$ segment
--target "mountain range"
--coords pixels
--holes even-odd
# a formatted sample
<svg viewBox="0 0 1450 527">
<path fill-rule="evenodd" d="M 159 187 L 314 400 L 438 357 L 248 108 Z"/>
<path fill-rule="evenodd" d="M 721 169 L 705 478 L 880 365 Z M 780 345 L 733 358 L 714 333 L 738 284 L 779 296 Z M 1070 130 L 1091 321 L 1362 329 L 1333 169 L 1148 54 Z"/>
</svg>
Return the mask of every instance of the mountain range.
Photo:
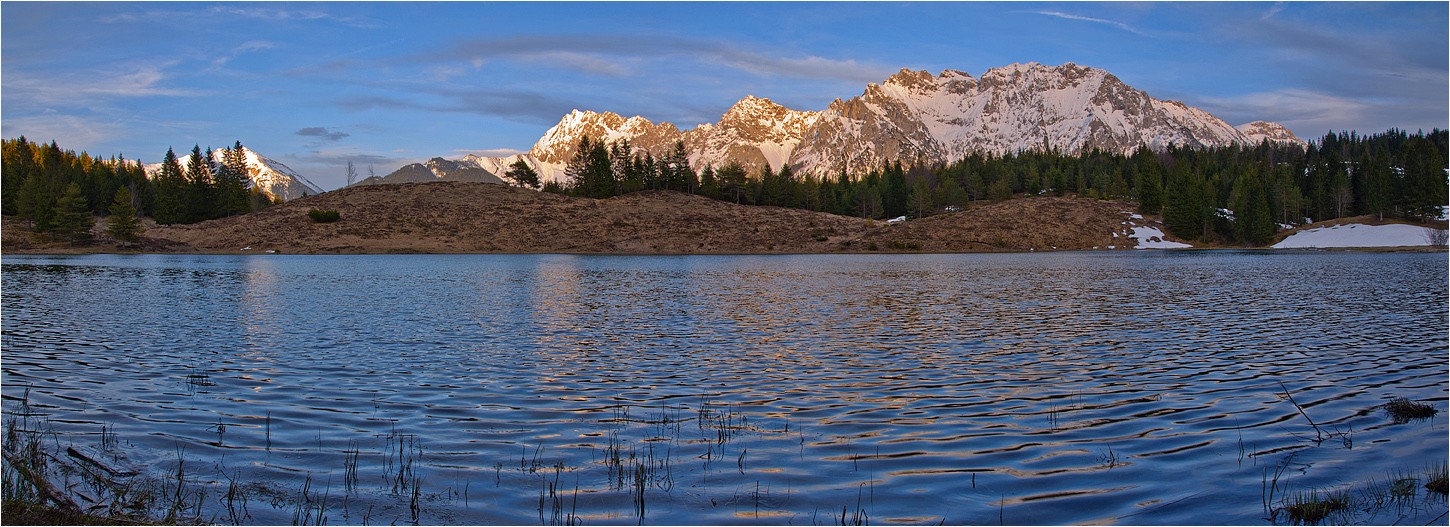
<svg viewBox="0 0 1450 527">
<path fill-rule="evenodd" d="M 822 111 L 792 110 L 766 99 L 748 95 L 734 104 L 718 121 L 683 130 L 668 122 L 656 124 L 640 116 L 626 118 L 612 112 L 572 111 L 544 133 L 528 152 L 498 157 L 468 155 L 456 161 L 438 157 L 403 167 L 385 176 L 365 178 L 358 185 L 444 180 L 501 183 L 508 166 L 521 160 L 536 170 L 543 181 L 567 182 L 566 166 L 582 137 L 609 142 L 627 139 L 633 147 L 662 157 L 677 142 L 683 142 L 694 170 L 736 162 L 754 175 L 767 165 L 777 171 L 788 164 L 795 173 L 861 175 L 888 162 L 946 164 L 974 154 L 998 155 L 1048 149 L 1070 155 L 1093 150 L 1127 155 L 1142 145 L 1159 152 L 1171 145 L 1200 148 L 1258 144 L 1264 141 L 1302 146 L 1306 143 L 1279 124 L 1259 120 L 1234 127 L 1208 113 L 1178 101 L 1156 99 L 1128 85 L 1107 71 L 1069 63 L 1054 67 L 1030 63 L 989 69 L 978 78 L 954 69 L 936 74 L 904 69 L 879 84 L 869 83 L 862 94 L 847 100 L 835 99 Z M 284 164 L 246 149 L 248 170 L 253 184 L 271 196 L 290 199 L 322 191 Z M 158 164 L 146 166 L 149 174 L 159 170 Z"/>
<path fill-rule="evenodd" d="M 527 153 L 503 157 L 467 156 L 456 162 L 436 158 L 425 164 L 410 165 L 374 182 L 420 181 L 430 172 L 438 179 L 480 178 L 480 172 L 500 176 L 508 165 L 521 159 L 536 170 L 544 181 L 566 181 L 565 167 L 583 136 L 608 142 L 627 138 L 635 149 L 662 155 L 678 141 L 684 143 L 693 169 L 736 162 L 755 174 L 768 164 L 775 171 L 788 164 L 795 173 L 859 175 L 897 159 L 907 163 L 949 163 L 974 154 L 1000 155 L 1047 148 L 1068 155 L 1094 150 L 1127 154 L 1143 145 L 1158 152 L 1172 145 L 1194 148 L 1253 145 L 1266 141 L 1304 146 L 1292 132 L 1277 123 L 1257 121 L 1235 127 L 1204 111 L 1177 101 L 1155 99 L 1103 70 L 1069 63 L 1054 67 L 1029 62 L 990 69 L 977 78 L 961 71 L 947 70 L 936 75 L 904 69 L 879 84 L 869 83 L 863 93 L 848 100 L 837 99 L 820 111 L 796 111 L 762 98 L 747 96 L 736 103 L 715 123 L 682 130 L 667 121 L 657 124 L 639 116 L 626 118 L 614 113 L 573 110 L 545 133 Z"/>
</svg>

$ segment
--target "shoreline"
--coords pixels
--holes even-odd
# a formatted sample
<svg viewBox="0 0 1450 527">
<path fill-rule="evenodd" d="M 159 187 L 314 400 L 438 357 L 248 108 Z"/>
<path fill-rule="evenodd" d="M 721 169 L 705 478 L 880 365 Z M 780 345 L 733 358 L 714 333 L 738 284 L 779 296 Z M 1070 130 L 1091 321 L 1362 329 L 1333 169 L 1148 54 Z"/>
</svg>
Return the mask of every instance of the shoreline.
<svg viewBox="0 0 1450 527">
<path fill-rule="evenodd" d="M 89 239 L 73 245 L 33 233 L 28 222 L 18 217 L 4 217 L 0 254 L 525 254 L 660 255 L 881 254 L 960 254 L 1130 250 L 1242 250 L 1275 249 L 1223 244 L 1223 240 L 1186 241 L 1166 233 L 1161 215 L 1138 213 L 1135 202 L 1067 196 L 1023 196 L 997 202 L 978 201 L 959 210 L 939 211 L 913 220 L 878 220 L 782 207 L 742 205 L 674 191 L 643 191 L 601 200 L 556 195 L 484 183 L 432 182 L 350 188 L 301 198 L 251 213 L 184 225 L 159 225 L 145 218 L 141 243 L 127 245 L 106 237 L 106 220 L 97 217 Z M 1278 232 L 1269 245 L 1306 231 L 1347 224 L 1378 226 L 1392 223 L 1430 229 L 1446 229 L 1446 221 L 1409 222 L 1360 216 L 1311 223 Z M 1382 247 L 1315 247 L 1303 249 L 1384 252 L 1444 252 L 1446 248 L 1425 244 L 1401 234 L 1375 242 L 1412 244 Z M 338 210 L 341 220 L 319 224 L 308 216 L 312 210 Z"/>
<path fill-rule="evenodd" d="M 0 257 L 11 255 L 40 256 L 75 256 L 105 254 L 110 255 L 192 255 L 215 256 L 367 256 L 388 255 L 404 256 L 415 255 L 565 255 L 588 256 L 791 256 L 814 255 L 937 255 L 980 254 L 1020 254 L 1076 252 L 1144 252 L 1153 251 L 1176 252 L 1209 251 L 1341 252 L 1394 253 L 1450 253 L 1450 247 L 1416 246 L 1354 247 L 1311 247 L 1287 248 L 1215 246 L 1163 249 L 1070 249 L 947 251 L 917 251 L 889 249 L 818 252 L 768 251 L 671 252 L 623 252 L 517 251 L 474 252 L 430 252 L 408 249 L 385 251 L 366 251 L 350 252 L 330 251 L 288 252 L 197 250 L 183 251 L 133 251 L 73 249 L 55 250 L 51 248 L 13 250 L 0 248 Z"/>
</svg>

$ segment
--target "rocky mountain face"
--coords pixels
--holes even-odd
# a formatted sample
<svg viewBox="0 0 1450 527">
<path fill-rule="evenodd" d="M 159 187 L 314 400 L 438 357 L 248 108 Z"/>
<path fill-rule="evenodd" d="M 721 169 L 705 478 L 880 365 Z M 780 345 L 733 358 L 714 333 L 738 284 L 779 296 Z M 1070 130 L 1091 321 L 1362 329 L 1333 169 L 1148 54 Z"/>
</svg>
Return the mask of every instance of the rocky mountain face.
<svg viewBox="0 0 1450 527">
<path fill-rule="evenodd" d="M 323 192 L 320 188 L 282 163 L 259 154 L 243 146 L 247 173 L 251 184 L 249 188 L 258 188 L 270 198 L 282 197 L 285 201 L 309 195 L 319 194 Z M 162 163 L 145 164 L 146 173 L 153 178 L 161 171 Z M 214 150 L 213 160 L 218 164 L 224 163 L 224 150 Z M 191 158 L 190 153 L 177 159 L 184 171 Z"/>
<path fill-rule="evenodd" d="M 952 162 L 974 154 L 1000 155 L 1024 151 L 1049 149 L 1069 155 L 1094 150 L 1129 154 L 1141 145 L 1157 151 L 1175 145 L 1199 148 L 1257 144 L 1264 140 L 1303 146 L 1304 142 L 1280 125 L 1258 121 L 1236 128 L 1202 110 L 1178 102 L 1155 99 L 1105 71 L 1070 63 L 1054 67 L 1031 63 L 990 69 L 979 78 L 951 69 L 937 75 L 904 69 L 879 84 L 870 83 L 862 94 L 847 100 L 838 99 L 816 112 L 791 110 L 765 99 L 748 96 L 735 104 L 718 122 L 683 131 L 670 123 L 653 123 L 643 118 L 575 110 L 549 129 L 527 154 L 498 158 L 471 156 L 473 165 L 503 166 L 522 158 L 536 168 L 544 180 L 564 181 L 564 168 L 583 136 L 607 142 L 628 138 L 633 147 L 661 156 L 678 141 L 683 142 L 696 171 L 708 164 L 719 167 L 733 160 L 755 173 L 768 164 L 775 171 L 788 164 L 796 173 L 835 174 L 841 171 L 860 175 L 887 162 L 926 163 Z"/>
</svg>

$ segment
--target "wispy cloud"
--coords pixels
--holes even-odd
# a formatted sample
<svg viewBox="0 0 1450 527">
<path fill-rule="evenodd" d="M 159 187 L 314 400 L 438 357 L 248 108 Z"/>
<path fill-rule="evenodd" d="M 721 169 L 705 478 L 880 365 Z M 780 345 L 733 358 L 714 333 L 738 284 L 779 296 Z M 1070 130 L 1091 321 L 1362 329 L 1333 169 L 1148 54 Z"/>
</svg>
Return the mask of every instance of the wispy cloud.
<svg viewBox="0 0 1450 527">
<path fill-rule="evenodd" d="M 1147 36 L 1146 34 L 1130 25 L 1121 22 L 1105 19 L 1084 16 L 1052 11 L 1032 11 L 1031 13 L 1042 15 L 1056 17 L 1071 20 L 1085 21 L 1110 25 L 1138 35 Z"/>
<path fill-rule="evenodd" d="M 124 135 L 127 129 L 125 124 L 109 118 L 71 115 L 61 115 L 49 112 L 36 115 L 13 117 L 7 116 L 3 122 L 3 128 L 0 132 L 7 138 L 25 135 L 31 141 L 45 142 L 54 141 L 63 145 L 75 145 L 98 144 L 114 140 Z M 92 154 L 105 156 L 110 153 L 92 152 Z"/>
<path fill-rule="evenodd" d="M 148 9 L 140 11 L 108 13 L 98 17 L 97 21 L 108 24 L 148 22 L 172 23 L 193 22 L 203 17 L 222 18 L 242 18 L 275 22 L 300 21 L 329 21 L 356 28 L 374 28 L 379 26 L 372 22 L 355 17 L 334 14 L 325 11 L 308 9 L 279 9 L 271 6 L 287 4 L 244 3 L 230 6 L 226 5 L 214 6 L 202 10 L 188 9 Z M 186 6 L 181 3 L 164 3 L 158 5 L 177 6 Z"/>
<path fill-rule="evenodd" d="M 53 73 L 33 73 L 7 69 L 3 81 L 6 104 L 17 104 L 21 106 L 45 106 L 57 104 L 68 106 L 82 105 L 119 98 L 158 96 L 188 97 L 202 95 L 198 90 L 173 86 L 168 82 L 169 76 L 165 70 L 177 63 L 173 61 L 168 63 L 136 65 L 106 70 L 76 70 Z"/>
<path fill-rule="evenodd" d="M 878 81 L 891 73 L 892 69 L 850 60 L 836 60 L 818 56 L 792 57 L 744 49 L 731 43 L 658 35 L 529 35 L 515 37 L 459 41 L 431 52 L 400 57 L 391 61 L 392 65 L 445 62 L 464 62 L 479 67 L 490 60 L 505 59 L 541 61 L 559 67 L 591 74 L 624 75 L 633 71 L 622 60 L 682 57 L 725 66 L 757 74 L 804 78 L 843 80 L 866 82 Z"/>
<path fill-rule="evenodd" d="M 245 42 L 231 49 L 227 54 L 212 60 L 212 67 L 219 67 L 243 54 L 269 49 L 273 49 L 278 47 L 277 43 L 259 40 L 254 40 Z"/>
<path fill-rule="evenodd" d="M 1260 17 L 1260 20 L 1266 20 L 1272 17 L 1277 14 L 1284 9 L 1284 2 L 1276 2 L 1265 14 Z"/>
<path fill-rule="evenodd" d="M 349 97 L 338 101 L 341 108 L 350 111 L 363 111 L 379 109 L 408 110 L 420 110 L 445 113 L 465 113 L 499 117 L 513 121 L 534 124 L 553 124 L 563 115 L 581 106 L 577 100 L 563 96 L 554 96 L 532 91 L 499 89 L 449 88 L 434 86 L 407 87 L 401 95 L 370 95 Z"/>
<path fill-rule="evenodd" d="M 453 152 L 464 154 L 471 154 L 484 157 L 505 157 L 513 155 L 526 153 L 528 151 L 506 148 L 478 150 L 470 149 L 455 149 Z"/>
<path fill-rule="evenodd" d="M 1361 121 L 1367 112 L 1373 109 L 1371 104 L 1357 99 L 1300 89 L 1285 89 L 1276 91 L 1252 93 L 1236 97 L 1203 97 L 1200 103 L 1204 110 L 1233 124 L 1259 120 L 1275 121 L 1291 128 L 1316 130 L 1342 127 L 1341 123 Z"/>
<path fill-rule="evenodd" d="M 231 16 L 236 16 L 271 21 L 302 21 L 327 20 L 358 28 L 369 28 L 378 27 L 376 24 L 354 17 L 333 14 L 323 11 L 305 9 L 301 10 L 278 9 L 268 6 L 260 7 L 253 5 L 242 4 L 246 7 L 230 6 L 215 6 L 210 9 L 210 13 Z"/>
</svg>

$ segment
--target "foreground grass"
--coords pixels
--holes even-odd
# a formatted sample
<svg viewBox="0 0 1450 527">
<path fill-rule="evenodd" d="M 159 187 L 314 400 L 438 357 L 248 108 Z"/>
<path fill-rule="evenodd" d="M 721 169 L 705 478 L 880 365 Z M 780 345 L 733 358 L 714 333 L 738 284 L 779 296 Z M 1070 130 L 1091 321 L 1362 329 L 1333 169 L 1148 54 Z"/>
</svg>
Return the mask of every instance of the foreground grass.
<svg viewBox="0 0 1450 527">
<path fill-rule="evenodd" d="M 7 499 L 0 506 L 0 524 L 7 525 L 152 525 L 156 523 L 143 519 L 121 516 L 105 516 L 65 510 L 50 504 L 41 503 L 32 499 Z"/>
<path fill-rule="evenodd" d="M 1268 515 L 1274 523 L 1284 522 L 1293 525 L 1317 525 L 1376 524 L 1378 515 L 1383 512 L 1403 513 L 1444 503 L 1447 498 L 1446 485 L 1447 464 L 1443 462 L 1420 470 L 1394 469 L 1386 471 L 1383 478 L 1374 478 L 1360 486 L 1334 489 L 1322 488 L 1302 490 L 1285 497 Z"/>
</svg>

